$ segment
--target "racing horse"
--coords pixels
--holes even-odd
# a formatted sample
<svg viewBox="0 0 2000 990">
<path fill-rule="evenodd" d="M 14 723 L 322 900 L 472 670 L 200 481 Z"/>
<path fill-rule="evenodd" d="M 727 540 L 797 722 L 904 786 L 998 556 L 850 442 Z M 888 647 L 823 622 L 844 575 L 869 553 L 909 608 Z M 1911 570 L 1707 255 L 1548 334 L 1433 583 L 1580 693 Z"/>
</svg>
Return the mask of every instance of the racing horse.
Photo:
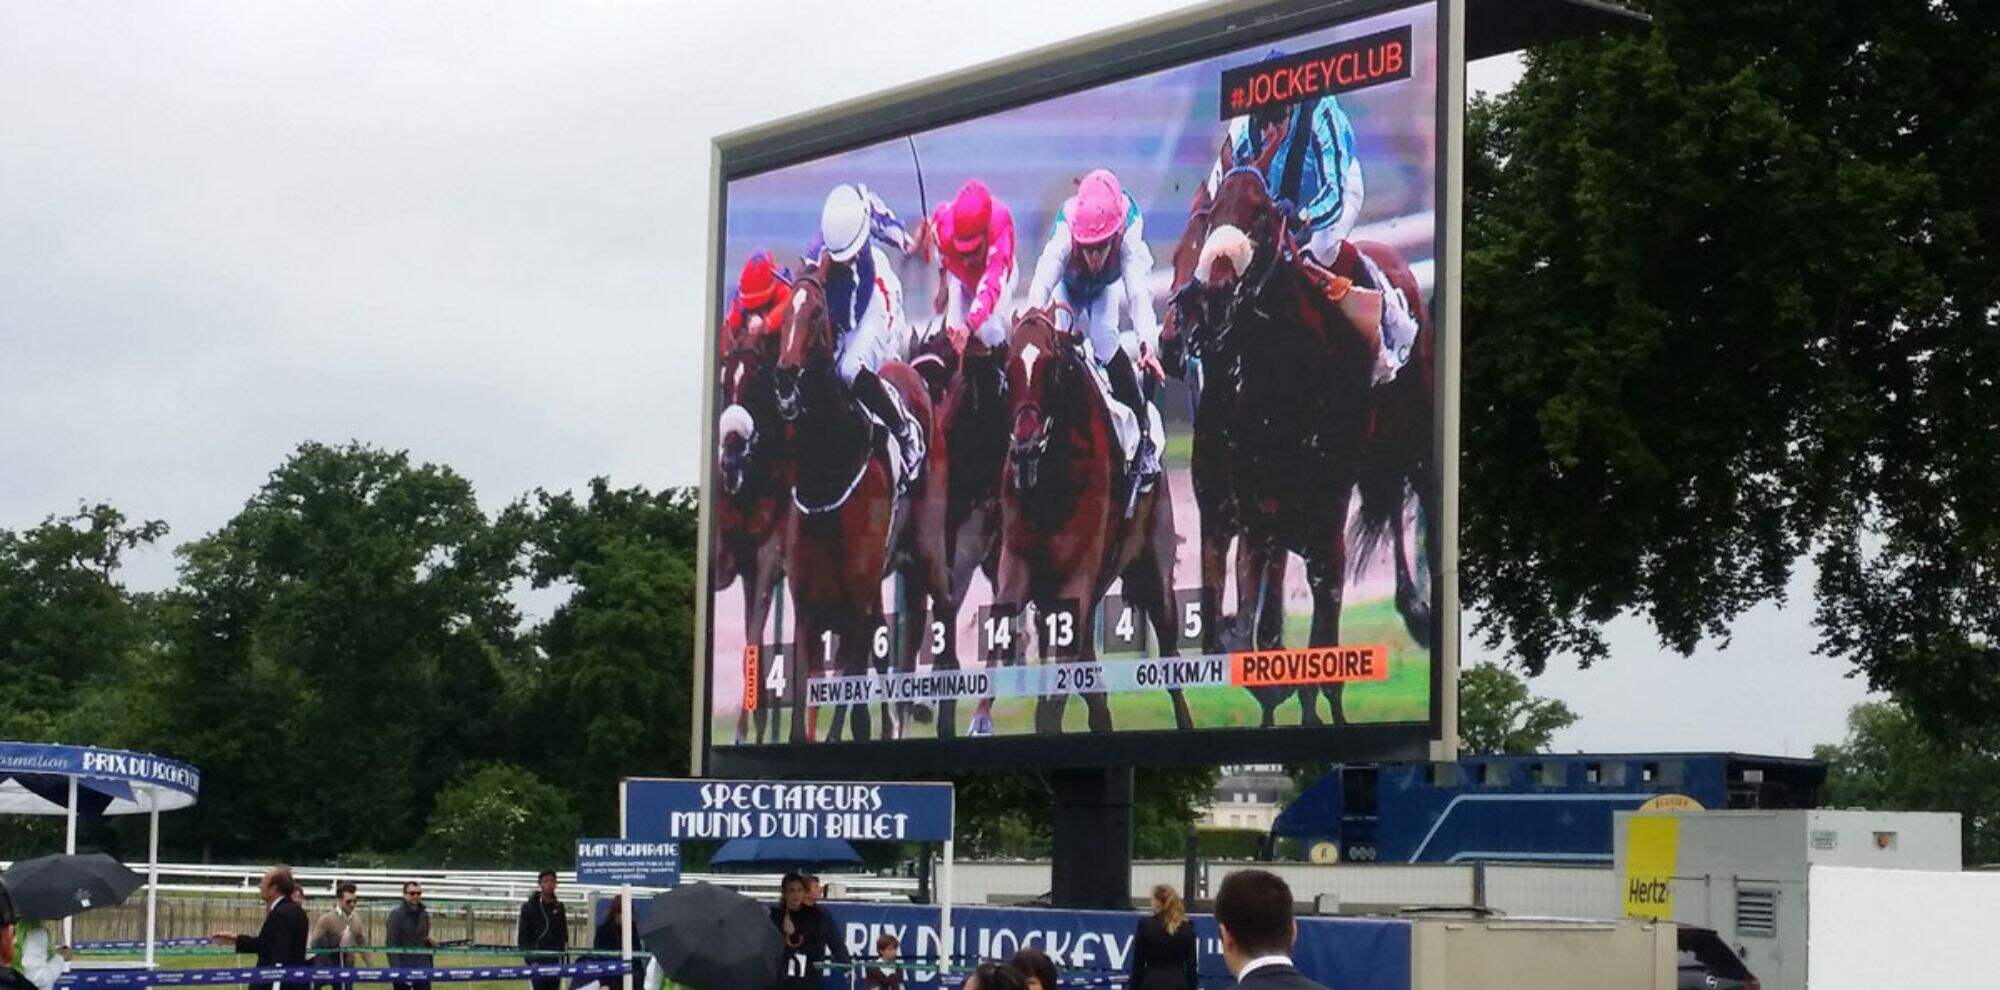
<svg viewBox="0 0 2000 990">
<path fill-rule="evenodd" d="M 1198 204 L 1176 256 L 1176 288 L 1170 309 L 1168 358 L 1178 364 L 1198 354 L 1207 377 L 1197 412 L 1194 469 L 1202 526 L 1202 597 L 1204 610 L 1218 606 L 1224 578 L 1222 566 L 1229 538 L 1238 535 L 1238 624 L 1247 619 L 1256 648 L 1282 645 L 1282 583 L 1287 552 L 1303 557 L 1314 602 L 1310 644 L 1337 645 L 1343 585 L 1350 565 L 1386 540 L 1395 540 L 1399 611 L 1416 639 L 1428 646 L 1430 614 L 1405 551 L 1404 510 L 1408 490 L 1419 492 L 1420 513 L 1428 499 L 1431 337 L 1414 281 L 1400 255 L 1382 244 L 1359 245 L 1420 316 L 1420 347 L 1394 383 L 1371 388 L 1372 359 L 1379 342 L 1379 302 L 1353 294 L 1334 304 L 1302 268 L 1288 229 L 1289 207 L 1274 201 L 1256 169 L 1240 168 L 1226 173 L 1211 204 Z M 1257 689 L 1265 726 L 1293 689 Z M 1315 686 L 1299 688 L 1303 724 L 1318 724 Z M 1350 504 L 1357 487 L 1362 496 L 1353 555 L 1345 537 Z M 1334 722 L 1344 721 L 1339 684 L 1327 686 Z"/>
<path fill-rule="evenodd" d="M 914 482 L 899 483 L 888 429 L 868 415 L 842 384 L 834 368 L 836 346 L 822 270 L 814 268 L 796 280 L 791 309 L 783 323 L 776 377 L 777 405 L 790 426 L 793 455 L 792 517 L 787 533 L 787 580 L 797 617 L 792 663 L 797 695 L 791 712 L 790 741 L 806 740 L 807 655 L 845 676 L 869 673 L 876 657 L 887 661 L 868 632 L 883 619 L 882 581 L 891 574 L 901 577 L 896 671 L 912 672 L 930 607 L 952 628 L 943 542 L 943 516 L 947 466 L 922 376 L 900 361 L 885 362 L 875 373 L 898 392 L 918 426 L 931 439 L 922 471 Z M 867 704 L 837 704 L 828 740 L 838 740 L 851 718 L 851 739 L 864 741 L 872 735 Z M 897 735 L 904 718 L 891 718 L 885 703 L 883 736 Z M 907 715 L 908 703 L 898 703 L 895 711 Z"/>
<path fill-rule="evenodd" d="M 778 412 L 769 349 L 739 341 L 721 361 L 719 391 L 724 406 L 717 421 L 717 542 L 713 586 L 718 593 L 739 580 L 742 586 L 745 648 L 761 650 L 776 588 L 785 574 L 785 536 L 791 523 L 791 476 L 783 421 Z M 755 742 L 776 741 L 777 728 L 766 705 L 758 704 L 754 713 Z M 739 711 L 734 740 L 741 745 L 749 737 L 750 711 Z M 757 679 L 760 673 L 746 663 L 746 677 Z M 761 691 L 761 683 L 746 684 L 746 693 Z"/>
<path fill-rule="evenodd" d="M 1005 372 L 1006 350 L 987 347 L 976 338 L 968 339 L 961 354 L 941 331 L 928 337 L 911 363 L 923 373 L 938 411 L 939 428 L 946 451 L 948 475 L 945 533 L 952 614 L 961 613 L 975 573 L 984 573 L 990 588 L 995 585 L 999 545 L 1001 468 L 1007 452 L 1009 424 Z M 934 669 L 961 670 L 956 630 L 933 621 L 929 645 Z M 956 702 L 946 698 L 940 702 L 939 733 L 942 738 L 956 733 Z"/>
<path fill-rule="evenodd" d="M 1038 638 L 1045 654 L 1052 648 L 1070 651 L 1067 661 L 1088 662 L 1097 659 L 1092 620 L 1113 579 L 1121 579 L 1124 599 L 1153 623 L 1162 656 L 1178 655 L 1178 628 L 1171 611 L 1171 579 L 1177 543 L 1169 487 L 1163 483 L 1140 495 L 1128 519 L 1115 493 L 1125 464 L 1106 402 L 1110 402 L 1074 335 L 1057 328 L 1054 308 L 1028 310 L 1017 316 L 1008 343 L 1005 368 L 1009 437 L 1000 483 L 1000 544 L 995 595 L 995 611 L 1034 606 L 1041 620 L 1055 623 Z M 1037 734 L 1059 734 L 1070 691 L 1058 689 L 1037 699 L 1035 725 Z M 1099 690 L 1083 692 L 1091 732 L 1112 730 L 1107 696 Z M 1170 689 L 1177 727 L 1193 728 L 1193 719 L 1180 689 Z M 1072 626 L 1060 625 L 1066 609 Z"/>
</svg>

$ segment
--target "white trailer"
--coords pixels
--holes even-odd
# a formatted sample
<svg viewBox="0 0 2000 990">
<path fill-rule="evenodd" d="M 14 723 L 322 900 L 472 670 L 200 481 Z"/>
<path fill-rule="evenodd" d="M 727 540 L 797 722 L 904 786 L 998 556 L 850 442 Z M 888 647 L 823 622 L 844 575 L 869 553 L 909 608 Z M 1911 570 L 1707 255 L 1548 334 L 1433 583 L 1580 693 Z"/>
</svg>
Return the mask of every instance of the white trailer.
<svg viewBox="0 0 2000 990">
<path fill-rule="evenodd" d="M 1617 812 L 1614 821 L 1615 871 L 1629 908 L 1651 901 L 1676 923 L 1715 930 L 1744 960 L 1766 990 L 1806 990 L 1809 886 L 1813 866 L 1860 867 L 1894 870 L 1958 872 L 1962 867 L 1960 816 L 1954 813 L 1883 812 L 1856 810 L 1781 810 L 1761 811 Z M 1664 879 L 1669 899 L 1662 903 L 1646 889 Z M 1664 862 L 1670 870 L 1654 872 Z"/>
</svg>

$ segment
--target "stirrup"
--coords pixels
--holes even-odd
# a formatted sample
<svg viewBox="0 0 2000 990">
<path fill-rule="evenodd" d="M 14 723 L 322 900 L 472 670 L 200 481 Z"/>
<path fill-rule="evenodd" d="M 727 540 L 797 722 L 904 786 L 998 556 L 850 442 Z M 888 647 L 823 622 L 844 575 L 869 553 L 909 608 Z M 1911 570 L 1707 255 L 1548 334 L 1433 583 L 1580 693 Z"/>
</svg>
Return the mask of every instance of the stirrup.
<svg viewBox="0 0 2000 990">
<path fill-rule="evenodd" d="M 895 435 L 899 455 L 903 460 L 902 486 L 906 489 L 920 478 L 926 465 L 927 451 L 921 434 L 914 423 L 906 421 L 904 433 Z"/>
</svg>

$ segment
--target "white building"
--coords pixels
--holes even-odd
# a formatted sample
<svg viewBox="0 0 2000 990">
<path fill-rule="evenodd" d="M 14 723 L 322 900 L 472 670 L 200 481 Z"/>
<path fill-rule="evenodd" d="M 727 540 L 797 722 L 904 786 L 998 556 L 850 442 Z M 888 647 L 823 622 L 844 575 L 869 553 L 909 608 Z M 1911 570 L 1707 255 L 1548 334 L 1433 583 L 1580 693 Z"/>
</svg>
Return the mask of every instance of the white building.
<svg viewBox="0 0 2000 990">
<path fill-rule="evenodd" d="M 1268 831 L 1292 792 L 1292 784 L 1282 765 L 1273 764 L 1222 766 L 1220 777 L 1199 824 L 1205 827 Z"/>
</svg>

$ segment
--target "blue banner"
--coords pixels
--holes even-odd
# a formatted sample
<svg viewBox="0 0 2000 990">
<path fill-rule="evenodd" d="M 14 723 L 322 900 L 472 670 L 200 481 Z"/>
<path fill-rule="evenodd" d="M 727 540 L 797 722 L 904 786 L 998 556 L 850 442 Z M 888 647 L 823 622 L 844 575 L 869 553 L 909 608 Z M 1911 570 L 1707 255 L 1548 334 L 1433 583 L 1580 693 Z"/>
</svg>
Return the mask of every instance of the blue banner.
<svg viewBox="0 0 2000 990">
<path fill-rule="evenodd" d="M 576 843 L 577 882 L 591 884 L 629 884 L 648 887 L 673 887 L 680 881 L 681 851 L 679 842 L 633 841 L 610 838 L 579 838 Z"/>
<path fill-rule="evenodd" d="M 68 973 L 57 983 L 58 987 L 125 988 L 156 986 L 217 985 L 279 982 L 296 985 L 329 983 L 452 982 L 580 977 L 593 978 L 623 975 L 631 970 L 624 960 L 592 960 L 563 964 L 444 967 L 273 967 L 188 970 L 79 970 Z"/>
<path fill-rule="evenodd" d="M 950 784 L 755 781 L 663 779 L 628 779 L 624 781 L 624 838 L 643 841 L 722 840 L 752 838 L 835 839 L 850 841 L 942 841 L 952 838 L 953 792 Z"/>
<path fill-rule="evenodd" d="M 177 791 L 191 798 L 199 794 L 200 772 L 191 765 L 175 760 L 137 752 L 69 745 L 12 742 L 0 742 L 0 779 L 18 775 L 48 775 L 145 784 Z"/>
<path fill-rule="evenodd" d="M 1039 948 L 1057 962 L 1068 986 L 1070 979 L 1126 973 L 1130 970 L 1132 943 L 1142 913 L 1029 908 L 953 907 L 954 953 L 961 965 L 983 960 L 1004 961 L 1025 945 Z M 1327 986 L 1347 990 L 1409 990 L 1411 983 L 1411 924 L 1395 919 L 1299 918 L 1293 960 L 1305 975 Z M 939 949 L 938 908 L 932 906 L 842 902 L 821 904 L 833 916 L 844 944 L 858 961 L 876 957 L 876 939 L 884 932 L 897 936 L 904 962 L 936 958 Z M 1212 915 L 1189 915 L 1198 938 L 1200 984 L 1206 990 L 1230 987 L 1234 981 L 1226 971 Z M 905 974 L 905 983 L 914 987 L 956 986 L 955 978 L 940 984 L 935 974 L 915 971 Z M 828 989 L 847 986 L 845 975 L 826 981 Z"/>
</svg>

